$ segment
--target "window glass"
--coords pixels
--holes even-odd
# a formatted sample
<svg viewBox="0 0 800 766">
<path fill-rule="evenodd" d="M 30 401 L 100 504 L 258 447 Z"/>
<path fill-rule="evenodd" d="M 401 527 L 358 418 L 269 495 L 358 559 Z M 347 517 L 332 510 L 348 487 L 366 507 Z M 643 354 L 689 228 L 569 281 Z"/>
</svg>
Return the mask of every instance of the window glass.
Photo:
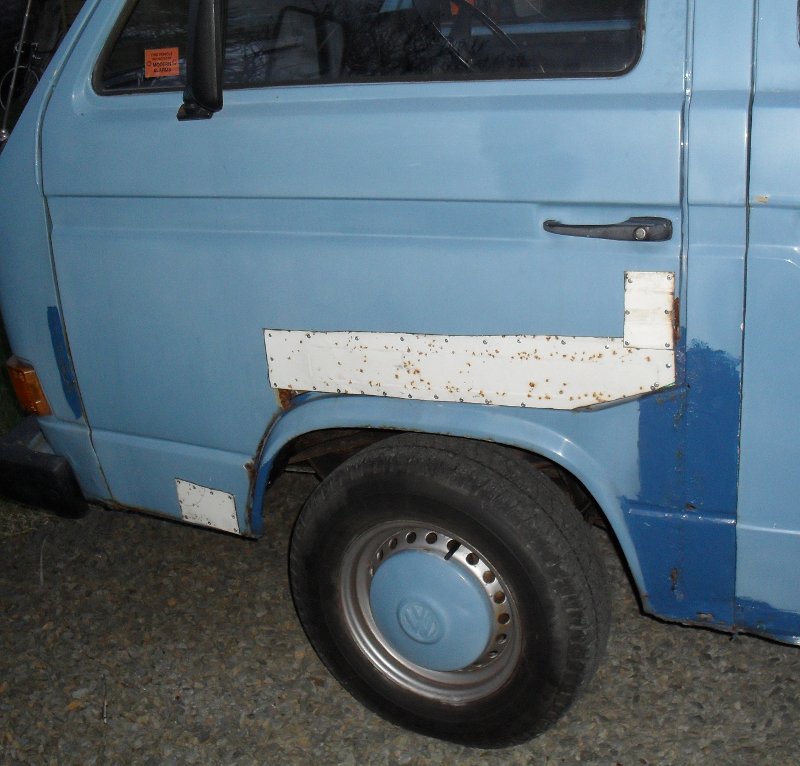
<svg viewBox="0 0 800 766">
<path fill-rule="evenodd" d="M 607 76 L 625 73 L 636 63 L 641 52 L 644 21 L 644 0 L 229 0 L 226 42 L 225 83 L 227 87 L 256 87 L 273 85 L 350 82 Z M 185 74 L 186 0 L 139 0 L 102 66 L 100 81 L 103 92 L 181 88 Z"/>
</svg>

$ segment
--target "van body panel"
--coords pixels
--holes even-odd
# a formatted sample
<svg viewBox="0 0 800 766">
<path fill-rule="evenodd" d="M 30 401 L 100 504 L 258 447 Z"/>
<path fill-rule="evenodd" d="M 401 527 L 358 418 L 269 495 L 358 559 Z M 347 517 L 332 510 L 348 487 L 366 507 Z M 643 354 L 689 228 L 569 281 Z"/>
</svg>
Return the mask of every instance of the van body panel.
<svg viewBox="0 0 800 766">
<path fill-rule="evenodd" d="M 96 16 L 67 65 L 64 88 L 53 97 L 44 125 L 45 180 L 63 309 L 96 449 L 105 464 L 115 501 L 176 516 L 175 478 L 233 493 L 239 509 L 247 507 L 245 455 L 252 456 L 278 408 L 269 384 L 262 330 L 266 328 L 455 334 L 545 334 L 622 337 L 625 271 L 681 272 L 682 238 L 645 244 L 552 236 L 542 229 L 542 221 L 617 222 L 639 214 L 669 218 L 680 233 L 686 19 L 671 4 L 650 2 L 645 54 L 631 73 L 618 78 L 280 87 L 225 92 L 225 108 L 210 121 L 177 122 L 175 93 L 98 96 L 92 89 L 92 72 L 100 49 L 117 19 L 111 4 Z M 638 495 L 637 424 L 635 401 L 609 417 L 629 424 L 618 448 L 626 463 L 615 479 L 621 498 Z M 605 416 L 559 421 L 561 440 L 600 440 Z M 219 475 L 209 484 L 207 467 L 188 475 L 180 453 L 198 448 L 220 456 Z M 125 475 L 124 468 L 159 452 L 157 489 Z M 494 438 L 501 442 L 538 416 L 517 410 L 498 418 Z M 474 411 L 463 409 L 461 432 L 475 434 Z M 90 146 L 93 163 L 81 162 Z"/>
<path fill-rule="evenodd" d="M 286 446 L 308 432 L 336 428 L 375 428 L 437 433 L 512 445 L 552 460 L 575 476 L 597 501 L 623 550 L 647 611 L 670 620 L 758 632 L 790 642 L 800 635 L 800 579 L 791 573 L 800 554 L 800 516 L 797 512 L 797 406 L 787 384 L 800 369 L 793 349 L 800 330 L 794 307 L 800 282 L 800 225 L 797 6 L 792 0 L 743 3 L 648 0 L 642 57 L 630 72 L 614 77 L 297 85 L 225 90 L 223 109 L 208 120 L 178 121 L 179 91 L 99 95 L 93 84 L 98 62 L 126 7 L 124 0 L 103 0 L 85 9 L 1 156 L 0 189 L 14 188 L 0 207 L 5 256 L 0 262 L 0 299 L 13 351 L 34 363 L 54 412 L 40 426 L 54 452 L 67 456 L 86 497 L 247 535 L 262 535 L 270 482 Z M 625 279 L 628 272 L 656 272 L 674 277 L 670 362 L 676 383 L 668 388 L 573 411 L 375 396 L 300 391 L 286 410 L 273 389 L 266 332 L 338 334 L 492 337 L 624 338 L 626 324 Z M 639 216 L 666 218 L 674 228 L 670 240 L 643 242 L 554 235 L 543 222 L 608 225 Z"/>
<path fill-rule="evenodd" d="M 797 473 L 800 451 L 798 408 L 792 385 L 800 373 L 800 363 L 796 350 L 800 329 L 797 307 L 800 284 L 800 160 L 798 156 L 800 125 L 797 102 L 800 91 L 800 46 L 797 31 L 779 20 L 798 10 L 793 2 L 775 0 L 763 4 L 759 19 L 756 78 L 752 123 L 752 156 L 750 168 L 750 240 L 748 253 L 746 326 L 739 511 L 737 531 L 737 594 L 742 621 L 750 628 L 769 633 L 775 631 L 797 635 L 800 621 L 800 575 L 796 565 L 800 552 L 800 481 Z"/>
</svg>

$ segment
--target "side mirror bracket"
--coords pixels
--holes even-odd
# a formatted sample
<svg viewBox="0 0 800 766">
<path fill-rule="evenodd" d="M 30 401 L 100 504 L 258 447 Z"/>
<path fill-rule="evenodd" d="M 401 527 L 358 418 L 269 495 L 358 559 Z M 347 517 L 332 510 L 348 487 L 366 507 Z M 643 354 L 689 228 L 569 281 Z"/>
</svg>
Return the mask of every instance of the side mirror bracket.
<svg viewBox="0 0 800 766">
<path fill-rule="evenodd" d="M 210 119 L 223 106 L 223 69 L 225 48 L 224 42 L 226 7 L 226 0 L 189 0 L 188 34 L 186 62 L 187 77 L 183 97 L 183 103 L 177 114 L 178 120 Z"/>
</svg>

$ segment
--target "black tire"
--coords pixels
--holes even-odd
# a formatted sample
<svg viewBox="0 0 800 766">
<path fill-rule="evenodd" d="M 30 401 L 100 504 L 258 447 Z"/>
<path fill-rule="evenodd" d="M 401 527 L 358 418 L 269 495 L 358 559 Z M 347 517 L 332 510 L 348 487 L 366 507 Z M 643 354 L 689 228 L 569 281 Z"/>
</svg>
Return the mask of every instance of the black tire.
<svg viewBox="0 0 800 766">
<path fill-rule="evenodd" d="M 550 727 L 565 712 L 594 671 L 605 646 L 610 616 L 605 576 L 588 536 L 588 528 L 565 494 L 512 449 L 436 436 L 405 434 L 382 441 L 351 458 L 328 476 L 307 501 L 294 529 L 290 554 L 290 577 L 298 616 L 314 648 L 332 673 L 355 698 L 388 720 L 424 734 L 472 746 L 503 747 L 524 741 Z M 452 574 L 456 596 L 473 609 L 467 612 L 476 629 L 443 631 L 441 626 L 462 618 L 464 610 L 450 616 L 451 592 L 434 593 Z M 394 576 L 400 571 L 399 582 L 422 588 L 423 597 L 398 602 L 405 590 Z M 386 596 L 386 581 L 402 595 Z M 419 574 L 419 564 L 432 567 L 432 575 Z M 430 606 L 426 595 L 442 599 Z M 431 658 L 435 648 L 446 659 Z"/>
</svg>

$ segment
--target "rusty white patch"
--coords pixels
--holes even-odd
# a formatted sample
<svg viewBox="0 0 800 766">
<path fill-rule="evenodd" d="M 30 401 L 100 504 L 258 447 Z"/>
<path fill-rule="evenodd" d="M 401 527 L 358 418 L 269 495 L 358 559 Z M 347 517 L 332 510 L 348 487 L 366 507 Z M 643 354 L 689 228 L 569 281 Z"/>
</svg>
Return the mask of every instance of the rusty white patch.
<svg viewBox="0 0 800 766">
<path fill-rule="evenodd" d="M 238 534 L 240 533 L 234 498 L 231 494 L 176 478 L 176 484 L 182 519 L 189 523 L 206 526 Z"/>
<path fill-rule="evenodd" d="M 386 396 L 390 397 L 554 409 L 572 409 L 623 399 L 675 384 L 674 350 L 672 346 L 672 315 L 674 275 L 666 273 L 627 272 L 625 281 L 633 287 L 625 292 L 626 313 L 625 338 L 525 335 L 477 336 L 362 332 L 324 332 L 265 329 L 265 340 L 271 386 L 282 389 Z"/>
</svg>

